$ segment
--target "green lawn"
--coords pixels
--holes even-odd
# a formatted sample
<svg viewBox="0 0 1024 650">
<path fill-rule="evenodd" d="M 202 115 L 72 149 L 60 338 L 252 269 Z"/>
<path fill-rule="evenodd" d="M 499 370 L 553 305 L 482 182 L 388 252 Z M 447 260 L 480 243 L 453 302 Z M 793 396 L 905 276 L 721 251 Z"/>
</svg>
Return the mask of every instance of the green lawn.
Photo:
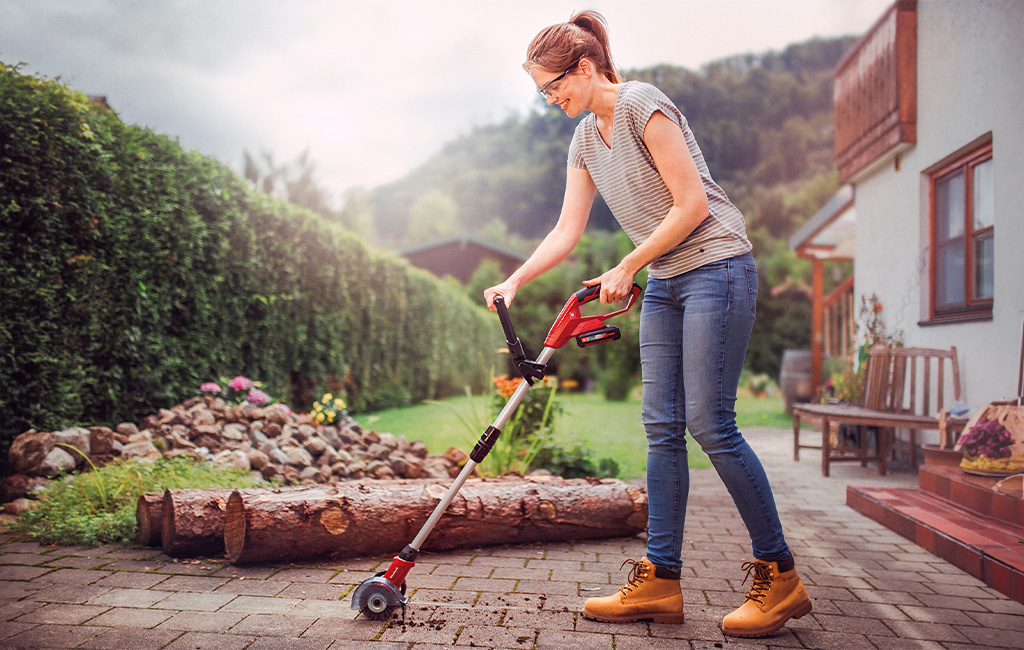
<svg viewBox="0 0 1024 650">
<path fill-rule="evenodd" d="M 626 479 L 641 476 L 646 469 L 646 442 L 640 418 L 640 406 L 637 400 L 618 402 L 607 401 L 597 394 L 561 393 L 556 396 L 564 411 L 555 424 L 558 439 L 577 439 L 594 452 L 595 458 L 612 457 L 620 466 L 619 478 Z M 493 417 L 487 407 L 488 397 L 463 397 L 446 399 L 442 404 L 424 404 L 354 416 L 366 428 L 405 436 L 409 440 L 422 440 L 432 453 L 441 453 L 453 446 L 469 452 Z M 792 426 L 791 417 L 785 414 L 781 397 L 757 398 L 742 395 L 737 404 L 739 427 L 763 426 L 788 428 Z M 698 468 L 710 466 L 706 456 L 689 437 L 689 467 Z M 479 427 L 471 430 L 455 413 L 468 421 L 479 421 Z"/>
</svg>

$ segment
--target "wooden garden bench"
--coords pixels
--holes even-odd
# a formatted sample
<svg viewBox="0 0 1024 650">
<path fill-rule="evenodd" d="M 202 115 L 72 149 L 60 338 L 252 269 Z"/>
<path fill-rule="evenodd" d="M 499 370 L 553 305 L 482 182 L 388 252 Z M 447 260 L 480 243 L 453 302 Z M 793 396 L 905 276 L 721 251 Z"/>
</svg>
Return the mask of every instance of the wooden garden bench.
<svg viewBox="0 0 1024 650">
<path fill-rule="evenodd" d="M 879 474 L 886 474 L 886 461 L 895 442 L 894 429 L 909 429 L 909 443 L 906 450 L 916 468 L 917 430 L 940 429 L 940 413 L 944 408 L 947 391 L 947 369 L 950 376 L 952 399 L 958 401 L 961 395 L 960 377 L 955 346 L 947 350 L 929 348 L 878 346 L 869 351 L 865 373 L 865 384 L 859 404 L 797 404 L 793 405 L 794 459 L 798 461 L 800 448 L 820 448 L 815 445 L 800 445 L 800 422 L 807 421 L 821 428 L 822 440 L 822 474 L 829 477 L 831 462 L 860 461 L 864 467 L 870 459 L 878 462 Z M 858 447 L 854 450 L 836 449 L 832 444 L 832 430 L 839 431 L 840 425 L 856 426 Z M 875 451 L 870 453 L 867 426 L 877 429 Z"/>
</svg>

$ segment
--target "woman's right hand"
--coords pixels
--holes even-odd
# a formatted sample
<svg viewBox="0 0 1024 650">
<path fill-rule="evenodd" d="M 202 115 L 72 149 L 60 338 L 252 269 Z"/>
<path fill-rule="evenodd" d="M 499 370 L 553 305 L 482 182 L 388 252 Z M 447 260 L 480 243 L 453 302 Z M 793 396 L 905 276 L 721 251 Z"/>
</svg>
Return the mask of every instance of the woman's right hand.
<svg viewBox="0 0 1024 650">
<path fill-rule="evenodd" d="M 503 297 L 506 307 L 510 305 L 516 294 L 516 287 L 507 281 L 485 290 L 484 294 L 486 306 L 492 311 L 497 311 L 493 303 L 495 296 L 500 295 Z"/>
</svg>

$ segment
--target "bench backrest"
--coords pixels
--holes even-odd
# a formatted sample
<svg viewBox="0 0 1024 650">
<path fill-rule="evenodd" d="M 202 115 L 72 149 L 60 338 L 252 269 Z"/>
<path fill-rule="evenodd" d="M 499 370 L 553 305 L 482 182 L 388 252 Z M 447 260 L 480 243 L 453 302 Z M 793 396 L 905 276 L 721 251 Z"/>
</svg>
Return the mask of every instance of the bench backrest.
<svg viewBox="0 0 1024 650">
<path fill-rule="evenodd" d="M 869 409 L 933 417 L 947 406 L 947 398 L 957 402 L 961 397 L 960 376 L 956 348 L 942 349 L 907 347 L 876 346 L 870 350 L 867 362 L 865 384 L 861 405 Z"/>
</svg>

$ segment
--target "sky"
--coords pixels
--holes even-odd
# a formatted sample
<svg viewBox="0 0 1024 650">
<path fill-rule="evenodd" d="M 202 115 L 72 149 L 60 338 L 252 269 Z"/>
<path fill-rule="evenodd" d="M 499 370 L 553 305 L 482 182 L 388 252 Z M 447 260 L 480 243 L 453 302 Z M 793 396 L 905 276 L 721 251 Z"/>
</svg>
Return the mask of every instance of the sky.
<svg viewBox="0 0 1024 650">
<path fill-rule="evenodd" d="M 595 8 L 607 17 L 613 57 L 621 70 L 666 63 L 697 70 L 705 63 L 735 54 L 764 52 L 813 38 L 865 33 L 893 0 L 591 0 L 585 4 L 561 0 L 518 0 L 506 3 L 479 0 L 0 0 L 0 61 L 9 65 L 24 61 L 23 71 L 59 80 L 86 95 L 103 95 L 122 120 L 177 138 L 186 149 L 197 150 L 241 171 L 244 150 L 258 156 L 265 150 L 279 163 L 294 160 L 306 149 L 316 165 L 316 176 L 339 208 L 345 192 L 354 187 L 370 188 L 402 178 L 455 138 L 472 130 L 540 107 L 531 78 L 521 68 L 528 42 L 543 27 L 568 20 L 575 11 Z"/>
</svg>

